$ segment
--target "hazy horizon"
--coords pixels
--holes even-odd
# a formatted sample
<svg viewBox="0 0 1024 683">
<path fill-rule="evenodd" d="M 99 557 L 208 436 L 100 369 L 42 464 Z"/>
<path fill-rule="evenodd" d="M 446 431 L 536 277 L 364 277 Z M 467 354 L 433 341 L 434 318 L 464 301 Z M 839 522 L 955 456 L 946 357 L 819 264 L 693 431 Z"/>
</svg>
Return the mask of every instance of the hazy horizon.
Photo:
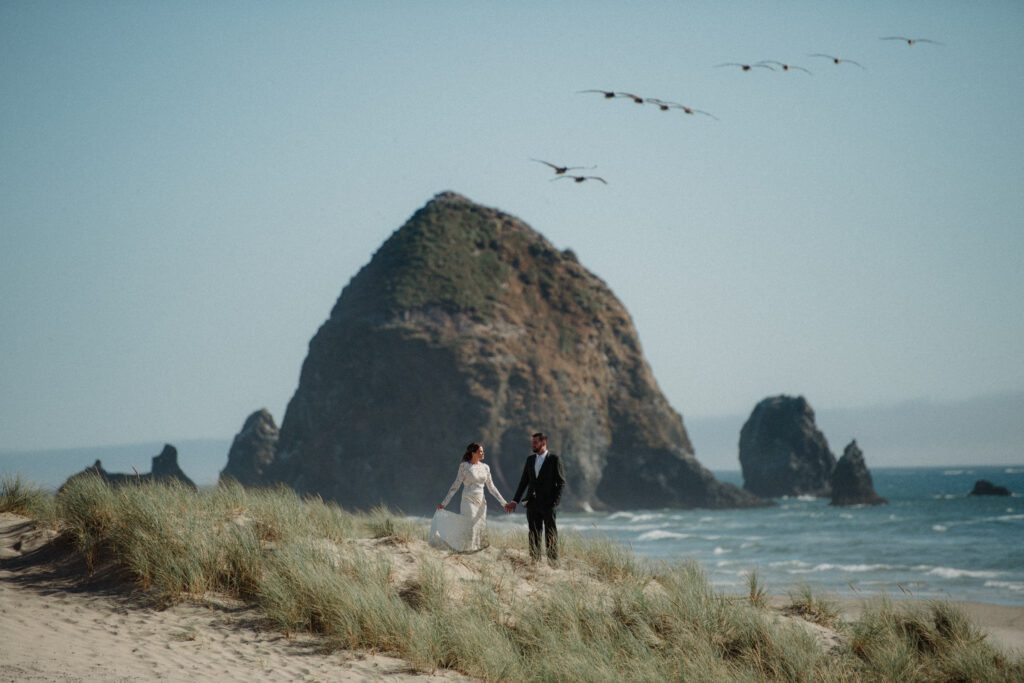
<svg viewBox="0 0 1024 683">
<path fill-rule="evenodd" d="M 778 6 L 706 3 L 363 3 L 114 5 L 0 4 L 0 229 L 5 263 L 0 272 L 0 451 L 181 439 L 183 435 L 234 435 L 249 413 L 265 405 L 281 423 L 310 341 L 344 287 L 389 235 L 435 194 L 448 189 L 521 218 L 605 281 L 629 310 L 661 390 L 686 420 L 745 415 L 766 395 L 803 394 L 818 411 L 855 411 L 919 401 L 940 405 L 1024 393 L 1024 201 L 1024 121 L 1024 5 L 1015 2 L 894 4 L 877 1 L 849 5 L 802 2 Z M 715 114 L 716 120 L 576 91 L 602 87 L 680 102 Z M 531 158 L 591 167 L 609 184 L 550 182 L 551 171 Z M 716 64 L 781 60 L 814 72 L 742 71 Z M 879 40 L 892 34 L 932 38 L 941 46 Z M 819 51 L 858 61 L 864 68 L 807 56 Z"/>
</svg>

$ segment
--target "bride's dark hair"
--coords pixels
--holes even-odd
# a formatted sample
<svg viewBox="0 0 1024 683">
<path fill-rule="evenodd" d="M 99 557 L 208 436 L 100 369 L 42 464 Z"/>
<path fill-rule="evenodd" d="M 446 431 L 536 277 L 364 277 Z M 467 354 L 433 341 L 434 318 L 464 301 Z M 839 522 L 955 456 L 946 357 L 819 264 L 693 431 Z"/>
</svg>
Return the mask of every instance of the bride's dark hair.
<svg viewBox="0 0 1024 683">
<path fill-rule="evenodd" d="M 473 442 L 466 447 L 466 450 L 462 458 L 462 462 L 471 462 L 472 454 L 480 450 L 481 446 L 479 443 Z"/>
</svg>

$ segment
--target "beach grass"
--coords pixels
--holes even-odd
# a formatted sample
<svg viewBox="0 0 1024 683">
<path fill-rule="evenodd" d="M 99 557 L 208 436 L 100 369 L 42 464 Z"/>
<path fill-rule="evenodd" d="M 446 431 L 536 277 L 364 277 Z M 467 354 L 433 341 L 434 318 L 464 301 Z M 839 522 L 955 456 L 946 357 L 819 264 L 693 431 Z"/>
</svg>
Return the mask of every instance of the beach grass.
<svg viewBox="0 0 1024 683">
<path fill-rule="evenodd" d="M 236 485 L 197 492 L 181 486 L 145 483 L 113 488 L 97 478 L 83 477 L 73 481 L 49 505 L 92 569 L 115 566 L 159 605 L 216 592 L 258 605 L 270 625 L 286 633 L 310 632 L 322 635 L 326 647 L 394 653 L 424 672 L 450 668 L 484 680 L 561 681 L 775 681 L 1007 681 L 1024 679 L 1024 664 L 993 647 L 954 606 L 936 602 L 915 610 L 886 601 L 868 604 L 860 618 L 846 623 L 827 599 L 799 588 L 782 611 L 767 606 L 765 586 L 752 574 L 749 597 L 717 594 L 697 563 L 649 564 L 615 543 L 563 533 L 558 569 L 529 564 L 523 532 L 491 532 L 491 548 L 471 556 L 443 553 L 426 546 L 424 525 L 381 508 L 356 514 L 316 498 L 301 498 L 287 489 L 248 490 Z M 836 642 L 825 646 L 813 629 L 827 628 Z M 10 501 L 24 489 L 11 486 Z"/>
<path fill-rule="evenodd" d="M 54 520 L 55 510 L 53 496 L 42 488 L 24 480 L 18 475 L 3 477 L 0 481 L 0 513 L 8 513 L 17 514 L 33 518 L 44 523 L 49 523 Z"/>
</svg>

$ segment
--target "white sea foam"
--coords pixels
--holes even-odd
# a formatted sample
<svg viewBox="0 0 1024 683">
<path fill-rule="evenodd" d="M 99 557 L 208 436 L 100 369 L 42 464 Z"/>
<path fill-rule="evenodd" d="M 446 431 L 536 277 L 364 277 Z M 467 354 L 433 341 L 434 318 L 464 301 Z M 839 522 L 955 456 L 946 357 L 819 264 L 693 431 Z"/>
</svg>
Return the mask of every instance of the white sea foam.
<svg viewBox="0 0 1024 683">
<path fill-rule="evenodd" d="M 723 548 L 719 546 L 716 546 L 713 551 L 713 554 L 717 556 L 731 552 L 731 550 Z"/>
<path fill-rule="evenodd" d="M 932 526 L 933 531 L 941 533 L 948 531 L 948 527 L 940 524 L 936 524 Z"/>
<path fill-rule="evenodd" d="M 1024 469 L 1011 467 L 1004 469 L 1004 473 L 1009 474 L 1019 474 L 1024 473 Z"/>
<path fill-rule="evenodd" d="M 641 534 L 637 537 L 636 541 L 656 541 L 670 539 L 682 539 L 689 538 L 691 535 L 676 532 L 661 530 L 652 530 Z"/>
<path fill-rule="evenodd" d="M 804 561 L 798 560 L 786 560 L 782 561 L 777 561 L 769 563 L 769 566 L 774 568 L 777 567 L 798 567 L 798 568 L 811 566 L 810 564 Z"/>
<path fill-rule="evenodd" d="M 896 567 L 891 564 L 835 564 L 828 562 L 823 562 L 820 564 L 816 564 L 809 569 L 791 569 L 789 573 L 811 573 L 817 571 L 845 571 L 849 573 L 860 573 L 866 571 L 881 571 L 887 569 L 895 569 Z"/>
<path fill-rule="evenodd" d="M 937 576 L 941 578 L 951 579 L 964 578 L 981 578 L 990 579 L 1000 576 L 1000 572 L 981 570 L 968 570 L 944 567 L 935 567 L 926 572 L 929 575 Z"/>
<path fill-rule="evenodd" d="M 1015 592 L 1024 592 L 1024 582 L 1014 581 L 1003 581 L 987 580 L 984 585 L 986 587 L 1005 588 Z"/>
<path fill-rule="evenodd" d="M 956 476 L 964 474 L 965 470 L 947 470 L 943 472 L 943 475 L 948 476 Z"/>
<path fill-rule="evenodd" d="M 704 516 L 706 517 L 701 517 L 698 522 L 710 522 L 714 520 L 714 517 L 708 516 Z"/>
<path fill-rule="evenodd" d="M 843 519 L 853 519 L 854 517 L 852 514 L 848 513 L 842 513 L 838 516 Z"/>
<path fill-rule="evenodd" d="M 608 520 L 621 519 L 626 519 L 631 522 L 642 522 L 654 520 L 664 517 L 664 515 L 656 513 L 645 513 L 639 514 L 626 511 L 622 511 L 614 513 L 607 518 Z"/>
<path fill-rule="evenodd" d="M 995 521 L 1011 521 L 1024 520 L 1024 514 L 1010 514 L 1008 515 L 1003 515 L 995 518 Z"/>
</svg>

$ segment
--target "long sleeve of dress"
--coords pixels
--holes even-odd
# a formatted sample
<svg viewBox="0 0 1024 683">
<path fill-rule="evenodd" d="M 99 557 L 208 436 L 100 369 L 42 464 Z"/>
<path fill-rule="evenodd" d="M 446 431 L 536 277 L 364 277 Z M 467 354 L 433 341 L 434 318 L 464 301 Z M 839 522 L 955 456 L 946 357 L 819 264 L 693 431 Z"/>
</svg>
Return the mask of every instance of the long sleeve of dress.
<svg viewBox="0 0 1024 683">
<path fill-rule="evenodd" d="M 463 482 L 465 475 L 465 465 L 463 462 L 459 467 L 455 481 L 451 486 L 447 494 L 442 503 L 442 506 L 446 507 L 460 486 Z"/>
<path fill-rule="evenodd" d="M 486 486 L 499 503 L 504 507 L 507 503 L 498 490 L 493 482 L 490 469 L 488 467 L 487 474 Z"/>
</svg>

